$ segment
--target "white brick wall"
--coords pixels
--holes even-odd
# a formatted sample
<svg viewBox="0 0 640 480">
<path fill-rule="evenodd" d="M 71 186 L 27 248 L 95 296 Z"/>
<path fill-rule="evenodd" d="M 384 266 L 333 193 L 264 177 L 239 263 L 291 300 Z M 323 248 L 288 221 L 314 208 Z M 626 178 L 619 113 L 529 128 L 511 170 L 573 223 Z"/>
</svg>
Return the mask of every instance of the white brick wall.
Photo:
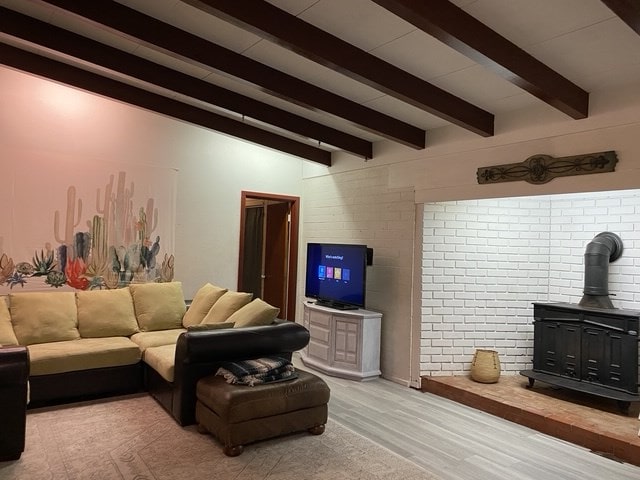
<svg viewBox="0 0 640 480">
<path fill-rule="evenodd" d="M 615 307 L 639 309 L 640 251 L 640 192 L 635 191 L 610 192 L 425 204 L 422 253 L 422 316 L 420 358 L 421 375 L 462 375 L 468 373 L 473 355 L 477 348 L 496 349 L 499 353 L 503 374 L 514 374 L 531 366 L 533 338 L 532 315 L 532 302 L 559 301 L 577 303 L 582 296 L 584 276 L 583 257 L 586 246 L 598 232 L 611 231 L 619 235 L 624 243 L 624 254 L 609 268 L 609 290 Z"/>
<path fill-rule="evenodd" d="M 410 329 L 413 263 L 413 251 L 415 232 L 415 202 L 412 188 L 388 188 L 388 167 L 378 167 L 324 176 L 304 179 L 303 224 L 303 240 L 301 244 L 301 260 L 306 248 L 306 242 L 362 243 L 374 249 L 373 266 L 367 268 L 367 281 L 366 304 L 368 309 L 383 313 L 381 347 L 381 369 L 384 377 L 400 383 L 409 384 L 411 342 Z M 299 291 L 304 292 L 304 273 L 300 278 Z"/>
</svg>

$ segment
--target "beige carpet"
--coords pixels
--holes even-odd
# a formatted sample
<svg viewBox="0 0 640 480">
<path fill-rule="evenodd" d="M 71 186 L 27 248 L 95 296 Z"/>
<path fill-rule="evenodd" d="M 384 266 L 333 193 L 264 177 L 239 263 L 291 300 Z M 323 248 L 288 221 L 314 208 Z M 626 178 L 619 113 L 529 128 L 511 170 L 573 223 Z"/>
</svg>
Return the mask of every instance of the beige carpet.
<svg viewBox="0 0 640 480">
<path fill-rule="evenodd" d="M 304 432 L 247 446 L 241 457 L 227 458 L 213 437 L 197 433 L 195 427 L 180 427 L 149 395 L 134 395 L 112 399 L 30 411 L 27 417 L 26 450 L 18 462 L 0 462 L 0 480 L 67 480 L 172 480 L 176 479 L 239 480 L 361 479 L 412 480 L 435 478 L 416 465 L 330 420 L 323 435 L 314 436 Z"/>
</svg>

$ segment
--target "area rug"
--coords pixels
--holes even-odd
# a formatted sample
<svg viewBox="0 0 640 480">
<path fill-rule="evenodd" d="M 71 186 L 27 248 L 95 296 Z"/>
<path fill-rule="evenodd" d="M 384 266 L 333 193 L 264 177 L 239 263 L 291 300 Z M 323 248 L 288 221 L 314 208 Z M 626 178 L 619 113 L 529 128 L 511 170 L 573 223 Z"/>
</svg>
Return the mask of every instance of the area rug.
<svg viewBox="0 0 640 480">
<path fill-rule="evenodd" d="M 180 427 L 149 395 L 133 395 L 118 398 L 29 411 L 27 418 L 26 450 L 17 462 L 0 462 L 0 480 L 25 480 L 51 479 L 60 480 L 173 480 L 180 479 L 235 480 L 366 479 L 402 480 L 435 479 L 432 475 L 405 459 L 329 419 L 324 435 L 316 436 L 303 432 L 249 445 L 241 456 L 231 458 L 224 455 L 218 442 L 212 436 L 199 434 L 194 426 Z"/>
</svg>

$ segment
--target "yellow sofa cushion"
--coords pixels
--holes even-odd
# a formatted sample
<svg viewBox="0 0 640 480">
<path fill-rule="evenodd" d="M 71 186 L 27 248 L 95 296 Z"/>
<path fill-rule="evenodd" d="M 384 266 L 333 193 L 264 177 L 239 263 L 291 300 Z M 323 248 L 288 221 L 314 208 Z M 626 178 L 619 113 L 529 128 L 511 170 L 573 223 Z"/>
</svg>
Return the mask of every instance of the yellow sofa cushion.
<svg viewBox="0 0 640 480">
<path fill-rule="evenodd" d="M 135 312 L 140 331 L 152 331 L 182 328 L 182 319 L 186 311 L 186 307 L 181 282 L 168 282 L 162 283 L 132 284 L 129 286 L 133 299 Z"/>
<path fill-rule="evenodd" d="M 276 318 L 280 310 L 280 309 L 269 304 L 260 299 L 254 299 L 253 301 L 239 309 L 228 318 L 227 322 L 235 322 L 234 328 L 239 328 L 243 327 L 267 325 L 271 324 Z"/>
<path fill-rule="evenodd" d="M 222 295 L 218 301 L 213 305 L 201 323 L 206 324 L 225 322 L 231 315 L 242 307 L 246 305 L 251 301 L 252 297 L 251 293 L 228 291 Z"/>
<path fill-rule="evenodd" d="M 179 335 L 188 330 L 181 328 L 179 329 L 175 329 L 137 333 L 131 336 L 131 340 L 138 345 L 139 349 L 144 352 L 148 348 L 176 343 Z"/>
<path fill-rule="evenodd" d="M 137 345 L 125 337 L 107 337 L 103 338 L 86 338 L 75 340 L 28 345 L 30 361 L 30 375 L 35 376 L 61 373 L 65 372 L 136 364 L 141 358 L 141 353 Z"/>
<path fill-rule="evenodd" d="M 96 337 L 129 336 L 139 331 L 129 287 L 111 290 L 80 291 L 76 292 L 78 319 L 78 327 L 81 337 L 85 338 Z"/>
<path fill-rule="evenodd" d="M 28 292 L 26 293 L 9 293 L 11 318 L 15 335 L 21 345 L 72 340 L 80 338 L 78 326 L 75 292 Z"/>
<path fill-rule="evenodd" d="M 227 291 L 227 289 L 207 283 L 198 290 L 189 308 L 186 312 L 183 318 L 183 324 L 184 328 L 194 325 L 200 324 L 211 308 Z"/>
<path fill-rule="evenodd" d="M 167 381 L 172 383 L 174 380 L 174 369 L 176 344 L 148 348 L 143 355 L 143 360 Z"/>
<path fill-rule="evenodd" d="M 6 345 L 13 346 L 18 345 L 18 341 L 15 335 L 11 321 L 11 318 L 8 306 L 6 302 L 5 297 L 0 297 L 0 345 Z"/>
</svg>

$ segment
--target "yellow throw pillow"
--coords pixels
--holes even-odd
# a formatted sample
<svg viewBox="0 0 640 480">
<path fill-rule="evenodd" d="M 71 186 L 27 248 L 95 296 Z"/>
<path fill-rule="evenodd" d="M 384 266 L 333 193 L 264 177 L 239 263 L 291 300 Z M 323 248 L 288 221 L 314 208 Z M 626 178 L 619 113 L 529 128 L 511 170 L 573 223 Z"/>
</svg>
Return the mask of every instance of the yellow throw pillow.
<svg viewBox="0 0 640 480">
<path fill-rule="evenodd" d="M 227 291 L 227 289 L 212 285 L 211 283 L 207 283 L 198 290 L 190 306 L 183 317 L 183 326 L 186 328 L 190 326 L 200 324 L 211 308 Z"/>
<path fill-rule="evenodd" d="M 11 321 L 11 318 L 8 306 L 4 297 L 0 297 L 0 346 L 2 345 L 13 346 L 18 345 L 18 341 L 15 335 Z"/>
<path fill-rule="evenodd" d="M 255 299 L 252 302 L 241 308 L 229 317 L 227 322 L 235 322 L 234 328 L 267 325 L 271 324 L 276 318 L 280 311 L 280 309 L 269 304 L 260 299 Z"/>
<path fill-rule="evenodd" d="M 136 319 L 133 302 L 129 288 L 110 290 L 80 291 L 76 292 L 78 316 L 78 328 L 82 338 L 95 337 L 130 336 L 139 331 Z"/>
<path fill-rule="evenodd" d="M 251 301 L 252 297 L 252 293 L 238 292 L 228 291 L 213 305 L 201 323 L 206 324 L 225 322 L 231 315 Z"/>
<path fill-rule="evenodd" d="M 133 300 L 135 312 L 140 331 L 153 331 L 182 328 L 182 319 L 186 311 L 186 307 L 181 282 L 168 282 L 166 283 L 156 283 L 132 284 L 129 286 Z"/>
<path fill-rule="evenodd" d="M 13 293 L 9 295 L 11 318 L 15 335 L 21 345 L 25 345 L 78 339 L 80 336 L 77 328 L 78 324 L 75 296 L 75 292 L 30 292 L 28 293 Z"/>
</svg>

